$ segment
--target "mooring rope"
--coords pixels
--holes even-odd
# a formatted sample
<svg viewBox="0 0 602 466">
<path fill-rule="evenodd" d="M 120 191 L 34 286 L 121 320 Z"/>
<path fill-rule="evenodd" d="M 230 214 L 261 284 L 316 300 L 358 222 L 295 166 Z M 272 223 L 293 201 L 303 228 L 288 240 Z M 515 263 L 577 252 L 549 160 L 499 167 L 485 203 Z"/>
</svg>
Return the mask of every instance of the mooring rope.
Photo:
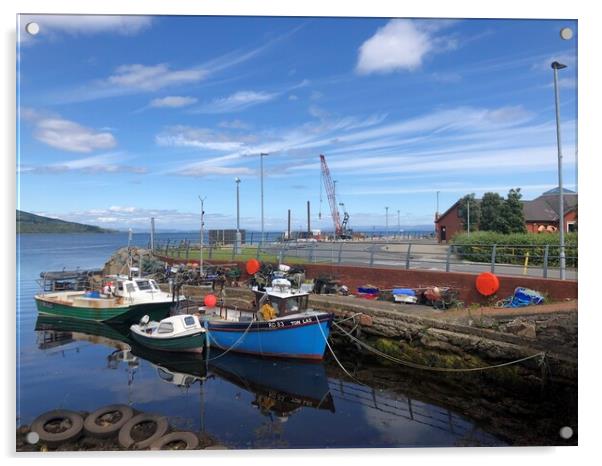
<svg viewBox="0 0 602 466">
<path fill-rule="evenodd" d="M 212 361 L 217 359 L 223 356 L 233 349 L 233 348 L 239 344 L 242 339 L 247 333 L 250 329 L 252 325 L 255 321 L 251 320 L 248 327 L 247 327 L 243 333 L 232 345 L 217 356 L 213 358 L 209 358 L 205 360 L 208 361 Z M 210 338 L 210 332 L 207 324 L 206 332 L 207 330 L 207 337 Z"/>
<path fill-rule="evenodd" d="M 516 360 L 489 366 L 470 368 L 448 368 L 427 366 L 399 359 L 383 352 L 367 344 L 349 333 L 334 321 L 333 323 L 337 328 L 351 339 L 366 349 L 382 357 L 398 364 L 417 369 L 442 372 L 472 372 L 493 369 L 520 363 L 534 358 L 541 357 L 540 364 L 544 364 L 546 353 L 542 352 Z M 325 336 L 323 332 L 321 333 Z"/>
<path fill-rule="evenodd" d="M 328 339 L 321 327 L 318 316 L 314 315 L 319 329 L 323 337 L 325 342 L 331 353 L 333 357 L 339 366 L 344 372 L 348 376 L 357 383 L 363 386 L 368 386 L 363 383 L 356 378 L 342 365 L 328 341 Z"/>
</svg>

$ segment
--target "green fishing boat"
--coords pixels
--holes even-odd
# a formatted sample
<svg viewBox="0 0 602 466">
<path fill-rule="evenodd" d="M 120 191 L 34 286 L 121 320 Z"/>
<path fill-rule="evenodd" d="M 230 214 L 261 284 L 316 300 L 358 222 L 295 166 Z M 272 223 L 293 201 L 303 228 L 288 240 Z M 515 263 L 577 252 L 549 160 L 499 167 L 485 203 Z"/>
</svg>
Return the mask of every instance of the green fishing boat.
<svg viewBox="0 0 602 466">
<path fill-rule="evenodd" d="M 176 315 L 164 319 L 159 322 L 154 321 L 150 321 L 149 316 L 144 316 L 140 323 L 130 326 L 131 338 L 142 345 L 146 346 L 153 349 L 167 351 L 202 352 L 206 341 L 206 331 L 196 316 L 192 315 Z"/>
</svg>

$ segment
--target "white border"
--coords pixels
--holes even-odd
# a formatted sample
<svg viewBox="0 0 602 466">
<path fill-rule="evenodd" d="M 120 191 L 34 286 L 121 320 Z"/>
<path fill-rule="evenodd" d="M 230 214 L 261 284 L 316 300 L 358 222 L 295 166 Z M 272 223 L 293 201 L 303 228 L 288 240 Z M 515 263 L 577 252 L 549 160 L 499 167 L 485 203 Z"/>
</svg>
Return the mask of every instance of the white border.
<svg viewBox="0 0 602 466">
<path fill-rule="evenodd" d="M 286 461 L 287 465 L 313 463 L 317 461 L 363 463 L 373 458 L 380 462 L 437 462 L 448 466 L 454 464 L 502 465 L 542 461 L 550 465 L 589 463 L 595 456 L 598 429 L 596 415 L 599 410 L 599 387 L 594 380 L 600 366 L 596 344 L 600 339 L 599 270 L 595 261 L 601 251 L 594 236 L 598 232 L 596 218 L 600 214 L 593 209 L 599 196 L 598 161 L 602 156 L 596 132 L 600 133 L 600 83 L 593 80 L 600 78 L 599 51 L 602 43 L 600 17 L 588 2 L 504 0 L 495 3 L 464 0 L 444 1 L 396 2 L 380 0 L 361 1 L 306 0 L 295 3 L 272 0 L 207 0 L 194 2 L 190 0 L 149 0 L 127 3 L 122 0 L 106 0 L 95 2 L 68 0 L 21 0 L 16 4 L 2 1 L 0 18 L 4 42 L 2 85 L 4 108 L 1 127 L 4 150 L 2 180 L 5 189 L 3 199 L 2 257 L 4 262 L 0 278 L 4 293 L 4 348 L 6 374 L 3 385 L 4 421 L 1 437 L 4 453 L 10 463 L 14 462 L 14 397 L 15 339 L 13 310 L 15 297 L 15 235 L 14 231 L 15 201 L 15 27 L 16 13 L 184 14 L 278 15 L 295 16 L 365 16 L 521 18 L 566 18 L 579 20 L 579 124 L 580 168 L 579 172 L 580 210 L 580 351 L 579 448 L 443 449 L 406 449 L 286 451 L 250 451 L 187 455 L 127 455 L 124 461 L 158 464 L 172 458 L 178 461 L 243 463 L 262 464 Z M 105 464 L 107 459 L 116 458 L 115 454 L 102 453 L 86 455 L 43 456 L 42 461 L 81 462 L 84 457 L 87 464 Z M 34 459 L 24 458 L 28 463 Z"/>
</svg>

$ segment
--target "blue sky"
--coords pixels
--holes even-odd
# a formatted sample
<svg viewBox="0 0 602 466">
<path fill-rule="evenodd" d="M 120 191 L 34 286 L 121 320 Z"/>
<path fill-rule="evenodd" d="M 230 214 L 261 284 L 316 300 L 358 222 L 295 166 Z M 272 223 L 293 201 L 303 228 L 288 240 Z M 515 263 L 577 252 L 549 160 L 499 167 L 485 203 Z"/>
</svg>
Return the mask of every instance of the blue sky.
<svg viewBox="0 0 602 466">
<path fill-rule="evenodd" d="M 385 206 L 389 207 L 389 225 L 396 225 L 398 209 L 402 226 L 432 224 L 437 190 L 442 211 L 467 192 L 495 191 L 504 194 L 512 187 L 521 187 L 527 200 L 557 185 L 556 137 L 551 62 L 558 59 L 569 67 L 559 72 L 565 185 L 575 188 L 577 95 L 577 21 L 501 20 L 438 20 L 322 18 L 81 16 L 21 16 L 18 58 L 19 112 L 18 166 L 20 210 L 109 227 L 147 229 L 150 217 L 155 215 L 158 228 L 197 229 L 199 222 L 199 195 L 206 197 L 207 228 L 233 227 L 235 223 L 235 177 L 241 177 L 241 225 L 254 230 L 260 226 L 259 153 L 265 152 L 265 229 L 283 230 L 290 207 L 295 228 L 305 223 L 305 202 L 311 200 L 314 228 L 332 229 L 326 193 L 320 206 L 320 154 L 325 153 L 339 196 L 351 215 L 350 226 L 358 229 L 385 225 Z M 36 20 L 41 30 L 34 38 L 25 34 L 24 25 Z M 566 42 L 559 38 L 560 28 L 571 27 L 576 37 Z"/>
</svg>

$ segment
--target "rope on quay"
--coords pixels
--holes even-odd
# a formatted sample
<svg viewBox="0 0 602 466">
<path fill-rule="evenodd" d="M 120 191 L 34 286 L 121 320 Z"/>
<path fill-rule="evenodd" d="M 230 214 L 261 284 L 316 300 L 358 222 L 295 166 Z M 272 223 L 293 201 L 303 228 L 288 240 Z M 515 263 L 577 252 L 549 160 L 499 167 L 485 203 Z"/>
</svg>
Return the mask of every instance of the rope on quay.
<svg viewBox="0 0 602 466">
<path fill-rule="evenodd" d="M 398 364 L 417 369 L 440 372 L 457 372 L 455 373 L 471 372 L 487 370 L 517 364 L 532 359 L 541 358 L 539 364 L 543 366 L 546 356 L 546 352 L 541 352 L 516 360 L 489 366 L 470 368 L 448 368 L 428 366 L 422 365 L 399 359 L 383 352 L 367 344 L 349 333 L 334 321 L 333 323 L 339 330 L 361 346 L 370 351 L 382 357 Z M 327 341 L 327 345 L 340 366 L 341 365 L 335 355 Z M 323 330 L 322 332 L 323 336 L 325 337 Z M 349 374 L 345 369 L 345 373 Z"/>
</svg>

